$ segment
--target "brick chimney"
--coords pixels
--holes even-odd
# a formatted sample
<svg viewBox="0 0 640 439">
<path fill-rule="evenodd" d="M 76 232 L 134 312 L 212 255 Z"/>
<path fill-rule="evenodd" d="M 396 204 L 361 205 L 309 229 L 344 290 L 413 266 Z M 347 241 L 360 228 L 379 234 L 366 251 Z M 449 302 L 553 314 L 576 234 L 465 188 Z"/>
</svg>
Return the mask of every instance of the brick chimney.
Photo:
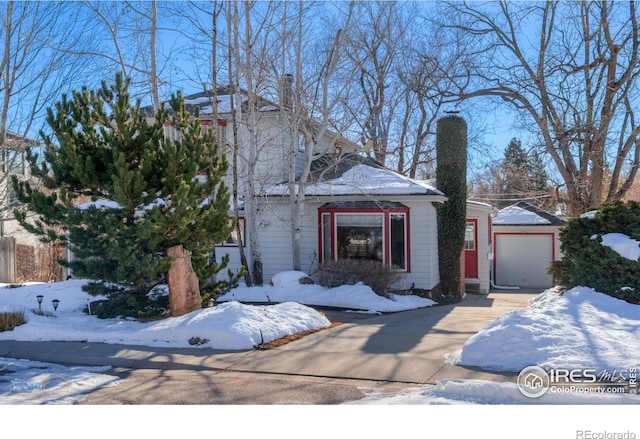
<svg viewBox="0 0 640 439">
<path fill-rule="evenodd" d="M 290 73 L 286 73 L 283 80 L 282 99 L 282 105 L 285 109 L 289 109 L 289 110 L 293 108 L 293 75 Z"/>
</svg>

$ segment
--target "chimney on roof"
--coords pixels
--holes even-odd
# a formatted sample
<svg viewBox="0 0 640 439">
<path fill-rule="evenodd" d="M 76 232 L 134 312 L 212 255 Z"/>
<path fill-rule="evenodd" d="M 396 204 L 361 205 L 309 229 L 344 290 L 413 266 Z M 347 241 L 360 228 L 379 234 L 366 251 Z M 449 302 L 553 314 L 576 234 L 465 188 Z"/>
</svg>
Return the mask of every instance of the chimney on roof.
<svg viewBox="0 0 640 439">
<path fill-rule="evenodd" d="M 282 99 L 282 105 L 285 109 L 289 109 L 289 110 L 293 108 L 293 75 L 290 73 L 286 73 L 283 80 Z"/>
</svg>

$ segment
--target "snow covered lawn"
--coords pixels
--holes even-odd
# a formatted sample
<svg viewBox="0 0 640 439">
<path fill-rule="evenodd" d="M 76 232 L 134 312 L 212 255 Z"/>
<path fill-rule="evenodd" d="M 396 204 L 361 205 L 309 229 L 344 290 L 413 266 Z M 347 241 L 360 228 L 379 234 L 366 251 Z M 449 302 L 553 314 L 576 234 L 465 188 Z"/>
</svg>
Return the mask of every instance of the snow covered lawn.
<svg viewBox="0 0 640 439">
<path fill-rule="evenodd" d="M 304 304 L 335 307 L 363 309 L 372 313 L 407 310 L 434 305 L 434 301 L 414 296 L 396 296 L 391 300 L 377 295 L 368 287 L 361 284 L 330 289 L 315 285 L 300 285 L 298 279 L 306 274 L 298 272 L 284 272 L 274 276 L 273 286 L 234 289 L 222 299 L 228 301 L 178 317 L 145 323 L 130 319 L 100 319 L 83 313 L 89 300 L 100 299 L 89 295 L 80 289 L 86 281 L 72 280 L 56 283 L 34 283 L 15 288 L 0 288 L 0 312 L 15 311 L 25 311 L 27 323 L 17 327 L 12 331 L 0 332 L 0 340 L 43 341 L 80 341 L 165 347 L 188 347 L 233 350 L 244 350 L 296 333 L 328 327 L 332 323 L 319 312 Z M 54 316 L 41 316 L 31 312 L 39 307 L 35 297 L 43 295 L 42 310 Z M 241 304 L 239 300 L 250 302 L 273 302 L 273 305 L 261 305 Z M 58 309 L 54 312 L 52 300 L 60 300 Z M 192 345 L 195 339 L 200 342 Z"/>
<path fill-rule="evenodd" d="M 611 371 L 640 366 L 640 306 L 631 304 L 585 287 L 575 287 L 561 295 L 558 288 L 550 289 L 531 300 L 529 308 L 523 311 L 512 311 L 495 320 L 469 339 L 460 351 L 450 354 L 448 361 L 455 365 L 480 367 L 485 370 L 519 372 L 529 366 L 535 365 L 545 368 L 592 368 Z"/>
</svg>

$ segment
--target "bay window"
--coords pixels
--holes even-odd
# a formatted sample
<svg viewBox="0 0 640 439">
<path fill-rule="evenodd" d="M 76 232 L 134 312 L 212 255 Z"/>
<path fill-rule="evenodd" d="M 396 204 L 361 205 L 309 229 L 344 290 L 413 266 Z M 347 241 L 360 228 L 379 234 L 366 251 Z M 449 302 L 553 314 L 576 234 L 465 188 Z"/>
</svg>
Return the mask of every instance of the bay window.
<svg viewBox="0 0 640 439">
<path fill-rule="evenodd" d="M 320 208 L 319 212 L 320 248 L 321 261 L 347 259 L 376 260 L 400 271 L 409 271 L 408 256 L 408 225 L 409 209 L 399 203 L 392 203 L 351 202 L 347 203 L 330 203 Z"/>
</svg>

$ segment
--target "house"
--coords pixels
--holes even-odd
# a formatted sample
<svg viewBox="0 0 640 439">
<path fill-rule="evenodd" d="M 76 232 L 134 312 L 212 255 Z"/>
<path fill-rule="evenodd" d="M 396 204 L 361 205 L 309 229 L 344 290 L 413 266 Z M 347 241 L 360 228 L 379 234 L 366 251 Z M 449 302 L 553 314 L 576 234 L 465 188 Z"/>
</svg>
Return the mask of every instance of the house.
<svg viewBox="0 0 640 439">
<path fill-rule="evenodd" d="M 529 203 L 522 201 L 514 205 L 503 208 L 492 217 L 492 230 L 494 246 L 493 264 L 492 268 L 494 275 L 495 284 L 499 286 L 511 286 L 525 288 L 547 288 L 553 286 L 552 277 L 547 272 L 547 268 L 551 262 L 562 259 L 559 236 L 560 230 L 565 223 L 564 219 L 537 208 Z"/>
<path fill-rule="evenodd" d="M 411 179 L 386 168 L 374 160 L 354 154 L 347 154 L 336 159 L 336 166 L 325 173 L 322 179 L 313 181 L 306 186 L 306 196 L 301 243 L 302 260 L 305 271 L 313 273 L 316 265 L 330 259 L 354 258 L 379 260 L 394 267 L 405 274 L 401 289 L 415 288 L 432 290 L 439 282 L 437 224 L 436 205 L 446 201 L 446 196 L 431 183 Z M 287 221 L 283 221 L 289 208 L 289 187 L 283 183 L 269 188 L 260 198 L 264 201 L 260 220 L 262 225 L 261 246 L 271 252 L 265 259 L 265 279 L 278 272 L 291 269 L 291 235 Z M 486 293 L 489 288 L 489 220 L 492 207 L 483 203 L 467 202 L 467 231 L 465 239 L 465 266 L 467 289 Z"/>
<path fill-rule="evenodd" d="M 59 279 L 63 276 L 62 269 L 55 261 L 61 257 L 60 249 L 54 249 L 44 244 L 35 236 L 27 232 L 14 218 L 13 211 L 18 205 L 13 190 L 11 181 L 13 176 L 23 179 L 30 179 L 30 171 L 26 158 L 26 152 L 27 148 L 40 146 L 37 141 L 7 131 L 0 152 L 0 282 L 7 283 L 30 281 Z"/>
<path fill-rule="evenodd" d="M 204 125 L 215 129 L 220 143 L 228 145 L 229 163 L 232 161 L 232 120 L 236 120 L 238 150 L 243 159 L 238 171 L 240 238 L 235 233 L 215 249 L 216 261 L 228 254 L 232 271 L 241 267 L 238 246 L 241 242 L 250 268 L 252 264 L 252 237 L 260 250 L 264 283 L 269 281 L 275 273 L 294 269 L 293 248 L 298 249 L 300 270 L 313 273 L 319 264 L 330 259 L 353 258 L 379 260 L 404 273 L 401 289 L 413 288 L 430 290 L 439 284 L 437 224 L 436 206 L 448 198 L 431 183 L 405 177 L 362 155 L 359 146 L 337 133 L 317 125 L 310 137 L 308 125 L 301 131 L 289 105 L 280 106 L 267 100 L 259 100 L 251 122 L 247 99 L 240 91 L 235 99 L 224 87 L 215 93 L 205 92 L 184 97 L 186 105 L 199 107 L 199 118 Z M 467 222 L 464 256 L 465 281 L 468 291 L 487 292 L 490 287 L 490 263 L 491 246 L 490 215 L 493 209 L 487 204 L 469 201 L 467 205 Z M 258 145 L 253 169 L 254 181 L 253 190 L 247 183 L 248 170 L 246 158 L 250 156 L 249 144 Z M 296 227 L 292 227 L 292 194 L 304 193 L 304 200 L 296 210 Z M 302 185 L 298 178 L 305 164 L 309 166 L 309 180 Z M 249 199 L 257 204 L 253 212 L 245 207 Z M 231 187 L 232 169 L 226 184 Z M 234 217 L 233 205 L 228 215 Z M 252 132 L 247 128 L 254 123 Z"/>
</svg>

